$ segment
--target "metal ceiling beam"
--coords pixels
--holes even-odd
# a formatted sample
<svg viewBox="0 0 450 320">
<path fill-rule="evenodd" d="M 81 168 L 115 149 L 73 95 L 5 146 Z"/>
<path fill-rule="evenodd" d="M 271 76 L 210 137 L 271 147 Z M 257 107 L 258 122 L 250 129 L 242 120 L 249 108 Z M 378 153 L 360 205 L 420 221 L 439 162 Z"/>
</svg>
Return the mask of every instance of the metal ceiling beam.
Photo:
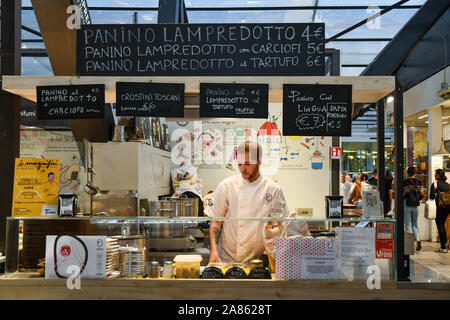
<svg viewBox="0 0 450 320">
<path fill-rule="evenodd" d="M 39 32 L 31 28 L 27 27 L 23 25 L 22 24 L 21 29 L 29 32 L 35 35 L 42 37 L 42 34 Z"/>
<path fill-rule="evenodd" d="M 303 10 L 366 10 L 368 6 L 303 6 L 281 6 L 279 7 L 194 7 L 186 8 L 186 11 L 269 11 L 292 10 L 298 11 Z M 111 7 L 97 6 L 88 7 L 90 11 L 157 11 L 160 9 L 157 7 Z M 405 5 L 395 9 L 420 9 L 422 5 Z M 22 7 L 23 11 L 32 10 L 32 7 Z M 388 6 L 376 6 L 382 10 L 390 7 Z"/>
<path fill-rule="evenodd" d="M 409 1 L 410 0 L 401 0 L 393 5 L 380 11 L 380 12 L 376 13 L 368 18 L 361 21 L 352 26 L 333 36 L 325 41 L 326 43 L 334 40 L 347 33 L 356 29 L 363 25 L 364 25 L 371 21 L 388 12 L 396 8 L 398 8 L 403 4 Z"/>
<path fill-rule="evenodd" d="M 450 3 L 450 0 L 428 0 L 422 7 L 404 26 L 393 39 L 378 55 L 361 74 L 361 76 L 388 75 L 393 75 L 397 69 L 406 58 L 410 52 L 448 8 Z"/>
</svg>

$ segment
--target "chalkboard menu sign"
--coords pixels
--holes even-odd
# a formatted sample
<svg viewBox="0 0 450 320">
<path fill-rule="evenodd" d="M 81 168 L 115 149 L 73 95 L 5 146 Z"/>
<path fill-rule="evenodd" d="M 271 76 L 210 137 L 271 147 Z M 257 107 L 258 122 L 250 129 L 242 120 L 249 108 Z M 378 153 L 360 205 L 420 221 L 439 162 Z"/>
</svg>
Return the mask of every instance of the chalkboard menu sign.
<svg viewBox="0 0 450 320">
<path fill-rule="evenodd" d="M 37 86 L 37 120 L 43 120 L 66 119 L 83 119 L 104 118 L 105 110 L 105 88 L 104 84 L 98 84 L 94 85 L 77 85 L 55 86 Z"/>
<path fill-rule="evenodd" d="M 305 76 L 325 76 L 324 54 L 325 50 L 324 40 L 325 28 L 324 23 L 300 23 L 272 24 L 262 23 L 260 24 L 165 24 L 95 25 L 91 24 L 83 25 L 77 31 L 77 73 L 81 75 L 106 76 L 149 76 Z"/>
<path fill-rule="evenodd" d="M 283 136 L 351 136 L 352 95 L 352 85 L 311 85 L 283 84 Z"/>
<path fill-rule="evenodd" d="M 247 84 L 213 83 L 200 83 L 200 117 L 242 118 L 268 118 L 268 84 Z"/>
<path fill-rule="evenodd" d="M 116 115 L 121 116 L 161 117 L 184 117 L 184 84 L 154 83 L 116 82 Z"/>
</svg>

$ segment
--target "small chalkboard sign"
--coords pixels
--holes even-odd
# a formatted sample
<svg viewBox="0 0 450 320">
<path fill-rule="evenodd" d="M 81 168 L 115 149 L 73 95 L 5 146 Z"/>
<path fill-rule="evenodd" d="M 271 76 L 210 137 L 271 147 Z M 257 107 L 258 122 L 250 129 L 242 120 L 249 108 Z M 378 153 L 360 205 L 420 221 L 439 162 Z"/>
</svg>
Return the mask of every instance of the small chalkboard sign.
<svg viewBox="0 0 450 320">
<path fill-rule="evenodd" d="M 120 82 L 116 82 L 116 115 L 121 116 L 161 117 L 184 117 L 184 84 L 164 83 Z"/>
<path fill-rule="evenodd" d="M 94 85 L 76 85 L 54 86 L 37 86 L 37 120 L 73 119 L 85 119 L 104 118 L 105 112 L 105 84 L 96 84 Z"/>
<path fill-rule="evenodd" d="M 226 273 L 225 274 L 225 278 L 228 279 L 247 279 L 247 276 L 245 272 L 242 268 L 238 267 L 233 267 L 229 269 L 228 269 Z"/>
<path fill-rule="evenodd" d="M 352 96 L 352 85 L 311 85 L 283 84 L 283 136 L 351 136 Z"/>
<path fill-rule="evenodd" d="M 200 83 L 200 117 L 240 118 L 268 118 L 268 84 L 245 84 L 223 83 Z"/>
</svg>

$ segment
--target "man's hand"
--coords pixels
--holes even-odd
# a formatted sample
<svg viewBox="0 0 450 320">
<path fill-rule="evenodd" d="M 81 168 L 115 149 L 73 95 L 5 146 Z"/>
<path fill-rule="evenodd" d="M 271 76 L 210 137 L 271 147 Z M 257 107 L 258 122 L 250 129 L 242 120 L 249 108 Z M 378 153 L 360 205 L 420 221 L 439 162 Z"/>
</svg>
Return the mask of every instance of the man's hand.
<svg viewBox="0 0 450 320">
<path fill-rule="evenodd" d="M 217 252 L 218 251 L 211 251 L 210 256 L 209 262 L 220 262 L 219 256 Z"/>
</svg>

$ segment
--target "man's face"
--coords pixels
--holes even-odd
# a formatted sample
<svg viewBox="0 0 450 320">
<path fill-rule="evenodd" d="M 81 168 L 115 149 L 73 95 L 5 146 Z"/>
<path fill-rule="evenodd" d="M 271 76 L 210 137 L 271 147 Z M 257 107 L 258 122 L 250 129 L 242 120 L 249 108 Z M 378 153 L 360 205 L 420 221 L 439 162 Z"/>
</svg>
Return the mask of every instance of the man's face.
<svg viewBox="0 0 450 320">
<path fill-rule="evenodd" d="M 48 180 L 51 184 L 54 180 L 54 175 L 52 174 L 51 173 L 48 177 Z"/>
<path fill-rule="evenodd" d="M 346 177 L 343 173 L 341 176 L 341 182 L 344 183 L 346 182 Z"/>
<path fill-rule="evenodd" d="M 259 169 L 261 162 L 261 160 L 256 160 L 256 156 L 249 156 L 249 152 L 245 152 L 245 156 L 244 154 L 238 154 L 237 159 L 238 163 L 238 167 L 240 171 L 243 178 L 251 182 L 255 180 L 255 178 L 257 178 L 259 174 Z"/>
</svg>

